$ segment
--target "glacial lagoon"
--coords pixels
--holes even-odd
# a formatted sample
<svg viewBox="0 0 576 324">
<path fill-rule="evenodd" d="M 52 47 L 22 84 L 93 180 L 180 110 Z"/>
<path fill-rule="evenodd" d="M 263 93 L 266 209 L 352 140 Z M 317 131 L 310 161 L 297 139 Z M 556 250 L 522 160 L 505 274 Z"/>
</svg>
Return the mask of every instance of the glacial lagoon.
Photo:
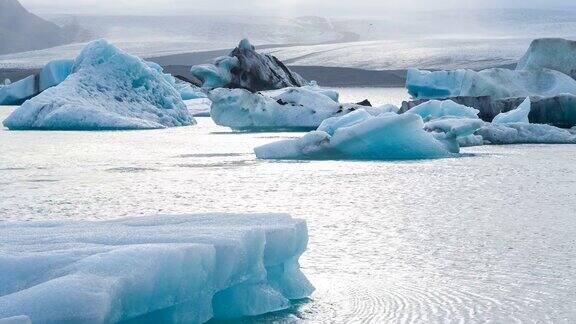
<svg viewBox="0 0 576 324">
<path fill-rule="evenodd" d="M 0 130 L 0 211 L 5 220 L 114 219 L 126 216 L 212 212 L 282 212 L 307 220 L 310 238 L 308 249 L 301 259 L 302 270 L 317 289 L 310 300 L 302 301 L 289 311 L 264 316 L 279 322 L 460 322 L 572 322 L 576 320 L 576 226 L 576 145 L 525 145 L 472 147 L 463 149 L 464 157 L 433 160 L 384 162 L 358 161 L 264 161 L 255 159 L 253 148 L 270 142 L 304 135 L 300 133 L 244 133 L 217 126 L 208 118 L 200 117 L 196 126 L 144 131 L 103 132 L 49 132 Z M 376 105 L 387 103 L 399 104 L 406 96 L 404 89 L 340 88 L 341 100 L 345 102 L 369 99 Z M 0 106 L 0 119 L 5 119 L 14 108 Z M 245 320 L 257 323 L 262 317 Z"/>
</svg>

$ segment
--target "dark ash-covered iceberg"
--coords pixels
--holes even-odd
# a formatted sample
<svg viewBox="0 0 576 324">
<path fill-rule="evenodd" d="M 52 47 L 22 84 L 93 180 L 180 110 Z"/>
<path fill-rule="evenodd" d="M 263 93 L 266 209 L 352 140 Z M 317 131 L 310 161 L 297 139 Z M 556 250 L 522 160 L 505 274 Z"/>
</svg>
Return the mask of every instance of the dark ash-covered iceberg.
<svg viewBox="0 0 576 324">
<path fill-rule="evenodd" d="M 310 84 L 298 74 L 292 71 L 274 56 L 267 54 L 259 54 L 246 38 L 240 42 L 239 46 L 232 51 L 229 56 L 218 57 L 213 64 L 204 64 L 191 67 L 191 72 L 195 77 L 203 81 L 203 87 L 208 88 L 241 88 L 253 92 L 279 89 L 289 87 L 298 87 Z"/>
</svg>

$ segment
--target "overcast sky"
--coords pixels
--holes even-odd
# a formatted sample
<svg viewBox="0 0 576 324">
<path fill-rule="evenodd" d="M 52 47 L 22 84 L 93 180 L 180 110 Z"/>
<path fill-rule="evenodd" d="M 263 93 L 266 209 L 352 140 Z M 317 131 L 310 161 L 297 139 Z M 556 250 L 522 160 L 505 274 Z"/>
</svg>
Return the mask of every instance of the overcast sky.
<svg viewBox="0 0 576 324">
<path fill-rule="evenodd" d="M 398 11 L 425 10 L 463 10 L 495 8 L 547 8 L 551 9 L 576 8 L 576 0 L 351 0 L 347 1 L 339 0 L 146 0 L 20 0 L 24 6 L 34 12 L 41 13 L 91 13 L 152 14 L 156 13 L 163 14 L 225 13 L 230 14 L 236 13 L 243 14 L 289 16 L 303 15 L 336 16 L 352 15 L 383 16 Z"/>
</svg>

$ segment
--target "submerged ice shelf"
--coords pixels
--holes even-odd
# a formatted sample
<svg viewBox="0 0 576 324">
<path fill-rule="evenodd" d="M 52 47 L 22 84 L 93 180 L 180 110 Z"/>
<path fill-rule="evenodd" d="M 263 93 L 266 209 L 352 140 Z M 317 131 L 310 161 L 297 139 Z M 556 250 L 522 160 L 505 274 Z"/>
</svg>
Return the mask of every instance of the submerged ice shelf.
<svg viewBox="0 0 576 324">
<path fill-rule="evenodd" d="M 201 323 L 213 318 L 232 318 L 257 315 L 289 308 L 292 300 L 308 297 L 314 289 L 299 268 L 298 259 L 306 249 L 308 238 L 306 222 L 281 214 L 202 214 L 174 216 L 163 215 L 98 222 L 80 221 L 8 222 L 0 223 L 0 319 L 21 316 L 35 323 L 54 323 L 71 322 L 108 323 L 120 321 L 170 323 Z"/>
</svg>

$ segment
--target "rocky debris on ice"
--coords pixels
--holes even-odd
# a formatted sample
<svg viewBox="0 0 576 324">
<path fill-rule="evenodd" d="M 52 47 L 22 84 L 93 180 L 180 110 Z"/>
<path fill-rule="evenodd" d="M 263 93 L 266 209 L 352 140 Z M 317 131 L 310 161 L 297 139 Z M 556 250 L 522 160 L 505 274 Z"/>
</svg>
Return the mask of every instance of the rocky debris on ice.
<svg viewBox="0 0 576 324">
<path fill-rule="evenodd" d="M 204 64 L 191 67 L 191 72 L 193 76 L 203 81 L 203 87 L 208 88 L 239 88 L 248 90 L 253 92 L 309 85 L 309 82 L 296 73 L 292 71 L 274 56 L 267 54 L 259 54 L 246 38 L 240 42 L 240 44 L 227 56 L 217 58 L 213 64 Z"/>
</svg>

